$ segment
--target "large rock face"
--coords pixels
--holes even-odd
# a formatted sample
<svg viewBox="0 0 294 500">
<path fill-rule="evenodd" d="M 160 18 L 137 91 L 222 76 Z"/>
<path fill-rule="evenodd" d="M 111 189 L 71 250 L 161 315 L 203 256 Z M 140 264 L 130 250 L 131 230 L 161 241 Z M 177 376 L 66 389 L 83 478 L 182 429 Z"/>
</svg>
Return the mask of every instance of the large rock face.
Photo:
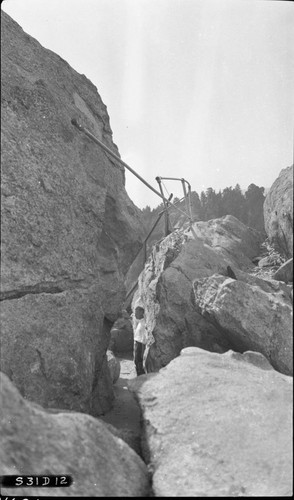
<svg viewBox="0 0 294 500">
<path fill-rule="evenodd" d="M 149 496 L 149 478 L 147 467 L 138 455 L 121 439 L 114 436 L 103 422 L 88 415 L 73 412 L 52 414 L 42 410 L 36 405 L 24 400 L 6 375 L 1 374 L 1 433 L 2 439 L 0 453 L 1 474 L 26 475 L 72 475 L 73 483 L 70 487 L 62 488 L 28 488 L 22 487 L 12 488 L 1 488 L 2 495 L 23 496 L 29 495 L 44 496 L 106 497 L 113 496 L 132 497 Z"/>
<path fill-rule="evenodd" d="M 139 278 L 139 286 L 133 300 L 133 308 L 136 301 L 141 297 L 145 307 L 145 315 L 149 341 L 146 351 L 146 371 L 155 371 L 166 365 L 179 354 L 183 347 L 194 345 L 212 351 L 223 352 L 231 348 L 235 347 L 227 337 L 212 322 L 207 320 L 195 307 L 193 301 L 193 281 L 207 277 L 217 273 L 228 276 L 228 265 L 234 269 L 247 269 L 253 267 L 252 260 L 258 255 L 263 236 L 253 229 L 249 228 L 232 216 L 227 216 L 210 221 L 194 223 L 192 230 L 176 231 L 164 239 L 159 245 L 155 246 Z"/>
<path fill-rule="evenodd" d="M 279 176 L 272 185 L 266 197 L 264 204 L 264 209 L 265 229 L 271 243 L 284 257 L 289 258 L 293 257 L 293 166 L 284 169 L 280 172 Z"/>
<path fill-rule="evenodd" d="M 253 350 L 262 353 L 270 362 L 274 368 L 288 375 L 293 375 L 293 358 L 292 301 L 290 297 L 290 289 L 284 291 L 277 282 L 272 283 L 251 277 L 251 282 L 245 281 L 242 273 L 237 273 L 237 280 L 215 274 L 211 277 L 196 281 L 193 284 L 195 295 L 195 302 L 202 314 L 210 319 L 234 345 L 238 346 L 238 351 Z"/>
<path fill-rule="evenodd" d="M 230 351 L 224 354 L 211 353 L 197 348 L 187 348 L 166 367 L 156 374 L 145 375 L 129 381 L 129 388 L 135 392 L 143 411 L 145 459 L 153 473 L 153 486 L 154 496 L 190 497 L 291 496 L 293 485 L 292 415 L 293 395 L 292 379 L 273 370 L 263 355 L 251 351 L 241 354 Z"/>
<path fill-rule="evenodd" d="M 74 117 L 118 155 L 117 149 L 113 142 L 107 111 L 94 85 L 83 75 L 78 74 L 62 59 L 29 36 L 6 14 L 1 12 L 2 54 L 2 220 L 1 224 L 2 240 L 1 283 L 3 343 L 1 369 L 10 375 L 24 395 L 46 406 L 51 405 L 99 414 L 107 408 L 111 397 L 112 385 L 107 373 L 106 350 L 109 339 L 103 332 L 103 320 L 115 321 L 125 293 L 123 283 L 125 274 L 141 243 L 139 211 L 127 196 L 123 169 L 88 138 L 78 132 L 70 122 Z"/>
<path fill-rule="evenodd" d="M 116 320 L 111 329 L 110 336 L 111 334 L 109 349 L 113 350 L 116 353 L 129 352 L 133 350 L 133 345 L 134 341 L 133 336 L 133 329 L 131 319 L 126 312 L 125 317 L 121 317 Z"/>
<path fill-rule="evenodd" d="M 1 306 L 1 361 L 2 369 L 14 382 L 23 396 L 40 404 L 45 407 L 64 408 L 90 413 L 94 415 L 102 413 L 110 407 L 113 397 L 111 388 L 112 384 L 104 352 L 107 347 L 107 339 L 102 334 L 102 324 L 103 312 L 95 296 L 95 289 L 75 289 L 55 294 L 28 294 L 18 299 L 4 301 Z M 106 366 L 103 366 L 105 357 Z"/>
</svg>

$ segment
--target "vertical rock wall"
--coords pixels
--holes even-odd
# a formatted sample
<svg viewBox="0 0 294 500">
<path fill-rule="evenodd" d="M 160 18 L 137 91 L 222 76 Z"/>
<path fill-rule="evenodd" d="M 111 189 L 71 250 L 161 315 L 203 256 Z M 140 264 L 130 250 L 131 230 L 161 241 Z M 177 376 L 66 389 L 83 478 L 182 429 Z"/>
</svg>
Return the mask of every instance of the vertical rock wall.
<svg viewBox="0 0 294 500">
<path fill-rule="evenodd" d="M 265 229 L 271 243 L 277 251 L 279 251 L 284 257 L 289 258 L 293 257 L 293 165 L 283 169 L 271 187 L 264 202 L 264 209 Z"/>
<path fill-rule="evenodd" d="M 8 374 L 24 396 L 46 406 L 65 408 L 99 414 L 109 408 L 113 394 L 105 357 L 108 337 L 103 331 L 103 320 L 115 321 L 124 296 L 124 275 L 141 244 L 141 223 L 138 210 L 128 197 L 125 188 L 124 170 L 97 145 L 72 126 L 71 119 L 75 118 L 117 154 L 117 148 L 113 143 L 107 110 L 94 86 L 84 75 L 80 75 L 55 53 L 45 49 L 6 14 L 2 11 L 2 197 L 2 213 L 1 232 L 2 244 L 1 317 L 2 335 L 1 370 Z"/>
</svg>

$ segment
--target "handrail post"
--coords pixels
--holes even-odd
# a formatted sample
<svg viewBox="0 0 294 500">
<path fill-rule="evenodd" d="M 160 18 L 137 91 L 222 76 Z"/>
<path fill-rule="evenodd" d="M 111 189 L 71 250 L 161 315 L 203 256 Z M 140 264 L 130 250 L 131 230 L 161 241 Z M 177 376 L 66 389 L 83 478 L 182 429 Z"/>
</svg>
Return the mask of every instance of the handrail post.
<svg viewBox="0 0 294 500">
<path fill-rule="evenodd" d="M 191 197 L 191 186 L 192 185 L 188 184 L 188 198 L 189 202 L 190 214 L 191 224 L 193 220 L 192 200 Z"/>
<path fill-rule="evenodd" d="M 186 188 L 185 183 L 186 182 L 184 178 L 181 179 L 181 180 L 183 188 L 185 200 L 187 213 L 189 220 L 190 224 L 192 223 L 192 219 L 191 206 L 189 199 L 190 197 L 188 196 Z M 189 188 L 190 188 L 190 184 L 189 183 Z M 190 193 L 190 189 L 189 190 L 189 195 Z"/>
<path fill-rule="evenodd" d="M 165 209 L 165 214 L 164 212 L 165 218 L 165 236 L 166 236 L 170 233 L 169 228 L 169 221 L 168 206 L 165 199 L 163 191 L 161 182 L 161 178 L 159 176 L 157 177 L 156 178 L 157 183 L 158 182 L 160 190 L 162 196 Z"/>
<path fill-rule="evenodd" d="M 144 241 L 142 246 L 139 251 L 138 251 L 134 260 L 135 260 L 143 248 L 143 268 L 144 270 L 144 266 L 147 259 L 147 242 L 152 233 L 159 222 L 164 212 L 165 211 L 161 211 L 159 214 L 157 219 L 146 237 Z M 127 294 L 125 298 L 125 304 L 128 298 L 136 288 L 138 284 L 138 280 L 136 283 Z"/>
</svg>

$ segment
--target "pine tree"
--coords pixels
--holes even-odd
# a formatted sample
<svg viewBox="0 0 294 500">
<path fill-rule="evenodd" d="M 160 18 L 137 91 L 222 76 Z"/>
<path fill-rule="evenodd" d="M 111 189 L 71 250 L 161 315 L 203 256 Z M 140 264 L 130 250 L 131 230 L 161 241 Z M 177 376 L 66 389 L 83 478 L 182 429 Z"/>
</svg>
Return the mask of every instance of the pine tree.
<svg viewBox="0 0 294 500">
<path fill-rule="evenodd" d="M 264 223 L 263 206 L 265 198 L 264 193 L 264 187 L 259 187 L 252 183 L 248 187 L 247 191 L 245 193 L 246 204 L 247 216 L 247 225 L 258 230 L 263 232 L 265 231 L 264 227 Z"/>
</svg>

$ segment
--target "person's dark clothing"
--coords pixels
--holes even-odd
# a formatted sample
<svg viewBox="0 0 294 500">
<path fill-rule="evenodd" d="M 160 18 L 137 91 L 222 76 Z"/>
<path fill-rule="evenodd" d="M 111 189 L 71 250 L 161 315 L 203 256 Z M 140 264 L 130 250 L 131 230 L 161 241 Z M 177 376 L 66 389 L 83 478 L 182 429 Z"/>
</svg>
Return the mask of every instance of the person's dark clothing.
<svg viewBox="0 0 294 500">
<path fill-rule="evenodd" d="M 143 358 L 145 347 L 146 346 L 142 343 L 138 341 L 135 341 L 134 344 L 134 361 L 136 369 L 137 375 L 138 376 L 144 374 L 145 374 L 145 372 L 143 366 Z"/>
</svg>

